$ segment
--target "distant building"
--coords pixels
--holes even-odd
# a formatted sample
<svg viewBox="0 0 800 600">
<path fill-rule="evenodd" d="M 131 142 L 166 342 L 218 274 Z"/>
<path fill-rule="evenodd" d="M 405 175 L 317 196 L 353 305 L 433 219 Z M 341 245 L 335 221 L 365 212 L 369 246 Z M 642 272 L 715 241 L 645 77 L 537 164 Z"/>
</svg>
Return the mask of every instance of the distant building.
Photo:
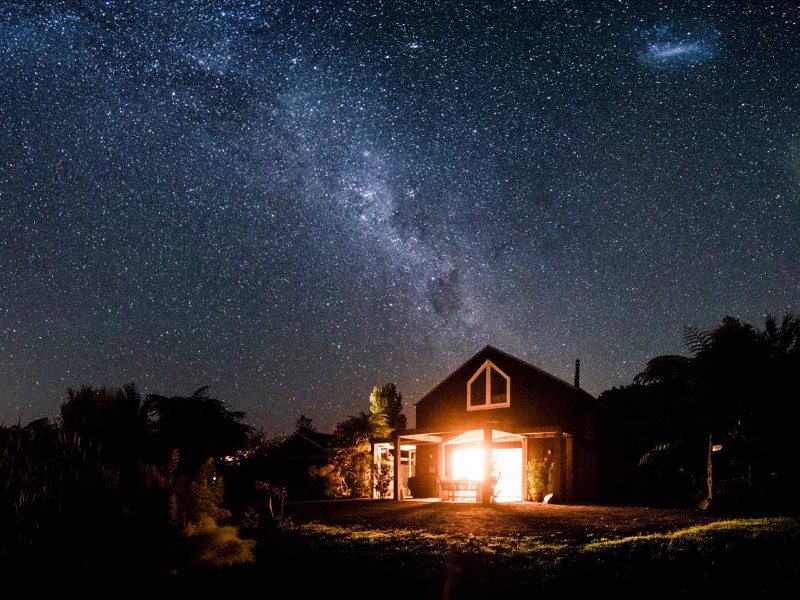
<svg viewBox="0 0 800 600">
<path fill-rule="evenodd" d="M 321 467 L 329 463 L 328 447 L 333 436 L 329 434 L 321 433 L 308 429 L 298 429 L 286 438 L 277 450 L 270 475 L 274 479 L 273 483 L 286 487 L 291 499 L 314 499 L 320 496 L 319 491 L 313 486 L 309 477 L 309 467 Z"/>
<path fill-rule="evenodd" d="M 608 461 L 605 410 L 595 397 L 579 387 L 579 361 L 575 363 L 574 382 L 570 383 L 491 346 L 486 346 L 415 403 L 416 428 L 402 432 L 397 439 L 373 443 L 375 459 L 390 458 L 397 474 L 390 494 L 397 500 L 413 495 L 463 501 L 496 502 L 528 500 L 528 464 L 531 459 L 545 459 L 555 464 L 552 473 L 552 502 L 579 503 L 596 499 L 601 493 Z M 398 445 L 402 451 L 395 461 L 395 449 Z"/>
</svg>

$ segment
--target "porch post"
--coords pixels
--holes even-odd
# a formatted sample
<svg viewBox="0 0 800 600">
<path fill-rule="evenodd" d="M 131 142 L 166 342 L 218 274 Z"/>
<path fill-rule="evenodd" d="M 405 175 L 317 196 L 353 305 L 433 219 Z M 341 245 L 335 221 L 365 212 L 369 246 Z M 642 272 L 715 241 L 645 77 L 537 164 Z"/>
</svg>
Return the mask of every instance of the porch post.
<svg viewBox="0 0 800 600">
<path fill-rule="evenodd" d="M 529 438 L 525 435 L 522 439 L 522 472 L 521 474 L 523 486 L 522 499 L 524 501 L 530 501 L 530 492 L 528 484 L 528 452 Z"/>
<path fill-rule="evenodd" d="M 393 441 L 394 447 L 394 459 L 393 482 L 394 501 L 402 501 L 400 489 L 401 451 L 400 435 L 396 434 Z"/>
<path fill-rule="evenodd" d="M 555 480 L 552 486 L 552 490 L 554 494 L 554 500 L 561 503 L 565 502 L 564 477 L 564 454 L 563 447 L 564 441 L 562 427 L 557 427 L 553 436 L 555 437 L 554 450 L 555 455 L 554 458 L 555 465 L 554 476 Z"/>
<path fill-rule="evenodd" d="M 492 428 L 491 425 L 484 427 L 484 438 L 483 442 L 484 450 L 484 460 L 483 473 L 484 475 L 481 494 L 481 502 L 484 504 L 490 504 L 492 500 L 492 486 L 491 482 L 492 468 Z"/>
</svg>

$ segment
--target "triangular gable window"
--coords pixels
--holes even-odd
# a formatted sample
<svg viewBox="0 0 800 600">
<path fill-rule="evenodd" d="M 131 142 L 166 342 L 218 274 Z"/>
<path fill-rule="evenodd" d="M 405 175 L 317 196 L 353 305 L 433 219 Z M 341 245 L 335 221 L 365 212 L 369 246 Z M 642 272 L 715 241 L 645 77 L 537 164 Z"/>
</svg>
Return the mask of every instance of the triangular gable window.
<svg viewBox="0 0 800 600">
<path fill-rule="evenodd" d="M 495 365 L 491 361 L 487 360 L 467 383 L 467 411 L 509 407 L 510 403 L 510 378 Z"/>
</svg>

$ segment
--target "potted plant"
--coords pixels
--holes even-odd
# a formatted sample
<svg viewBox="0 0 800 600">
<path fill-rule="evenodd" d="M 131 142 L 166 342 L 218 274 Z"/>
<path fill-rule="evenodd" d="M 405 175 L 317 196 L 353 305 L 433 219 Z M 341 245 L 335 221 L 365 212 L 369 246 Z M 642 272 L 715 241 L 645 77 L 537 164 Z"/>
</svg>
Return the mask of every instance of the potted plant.
<svg viewBox="0 0 800 600">
<path fill-rule="evenodd" d="M 552 487 L 554 466 L 554 462 L 548 456 L 541 459 L 530 459 L 528 462 L 527 476 L 528 482 L 528 494 L 531 501 L 539 502 L 543 501 L 544 497 L 552 492 Z"/>
</svg>

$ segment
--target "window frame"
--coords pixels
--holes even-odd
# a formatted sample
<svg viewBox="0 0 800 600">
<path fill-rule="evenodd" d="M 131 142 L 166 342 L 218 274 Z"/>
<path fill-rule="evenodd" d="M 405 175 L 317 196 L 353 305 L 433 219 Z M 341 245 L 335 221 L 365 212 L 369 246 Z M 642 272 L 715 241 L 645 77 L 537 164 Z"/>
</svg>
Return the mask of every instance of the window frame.
<svg viewBox="0 0 800 600">
<path fill-rule="evenodd" d="M 511 401 L 511 382 L 510 378 L 506 373 L 490 360 L 486 360 L 467 382 L 467 411 L 494 409 L 510 407 Z M 501 403 L 492 403 L 491 400 L 492 377 L 493 373 L 502 377 L 505 381 L 506 387 L 505 402 Z M 472 385 L 474 381 L 485 372 L 485 387 L 483 399 L 484 403 L 472 405 Z"/>
</svg>

